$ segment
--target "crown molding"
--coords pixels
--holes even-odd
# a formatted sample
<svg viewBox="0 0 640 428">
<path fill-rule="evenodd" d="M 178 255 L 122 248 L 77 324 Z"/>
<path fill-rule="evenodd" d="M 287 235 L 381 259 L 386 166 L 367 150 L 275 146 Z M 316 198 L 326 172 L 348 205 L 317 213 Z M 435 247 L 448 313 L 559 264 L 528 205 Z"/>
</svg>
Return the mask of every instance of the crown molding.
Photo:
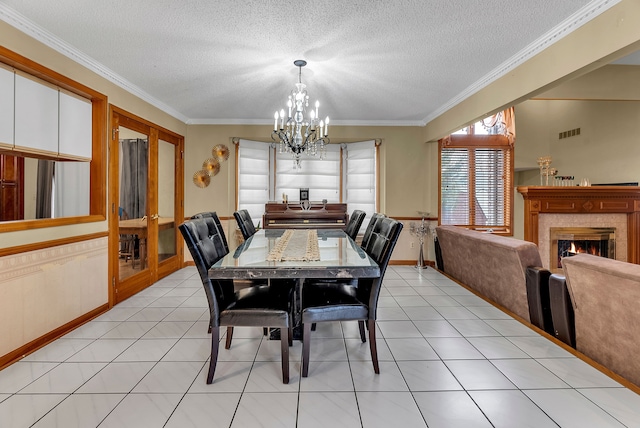
<svg viewBox="0 0 640 428">
<path fill-rule="evenodd" d="M 331 126 L 366 126 L 370 127 L 377 126 L 393 126 L 397 127 L 401 126 L 412 127 L 414 126 L 421 127 L 425 125 L 423 122 L 418 120 L 410 121 L 378 120 L 331 120 Z M 201 118 L 199 119 L 188 119 L 186 122 L 187 125 L 265 125 L 273 126 L 273 120 L 257 119 L 213 119 Z"/>
<path fill-rule="evenodd" d="M 623 0 L 594 0 L 579 10 L 555 27 L 531 43 L 523 49 L 491 71 L 448 102 L 427 116 L 422 122 L 425 125 L 479 91 L 522 64 L 588 22 L 622 1 Z"/>
<path fill-rule="evenodd" d="M 109 81 L 166 113 L 179 120 L 186 122 L 188 118 L 176 110 L 153 97 L 140 88 L 97 61 L 81 52 L 77 49 L 44 29 L 38 26 L 19 13 L 0 2 L 0 19 L 10 25 L 77 63 L 94 72 Z"/>
</svg>

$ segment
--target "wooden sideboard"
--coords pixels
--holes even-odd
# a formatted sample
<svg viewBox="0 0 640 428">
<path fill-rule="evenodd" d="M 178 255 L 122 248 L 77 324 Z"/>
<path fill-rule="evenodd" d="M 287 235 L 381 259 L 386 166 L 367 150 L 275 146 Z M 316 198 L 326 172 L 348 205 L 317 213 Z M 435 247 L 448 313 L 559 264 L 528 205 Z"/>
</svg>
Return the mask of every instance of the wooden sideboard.
<svg viewBox="0 0 640 428">
<path fill-rule="evenodd" d="M 347 211 L 347 204 L 341 203 L 335 203 L 309 202 L 307 205 L 305 200 L 304 206 L 302 202 L 291 202 L 285 203 L 275 202 L 265 204 L 265 212 L 263 216 L 263 226 L 265 229 L 288 228 L 309 229 L 307 228 L 324 229 L 340 229 L 344 230 L 349 218 Z"/>
</svg>

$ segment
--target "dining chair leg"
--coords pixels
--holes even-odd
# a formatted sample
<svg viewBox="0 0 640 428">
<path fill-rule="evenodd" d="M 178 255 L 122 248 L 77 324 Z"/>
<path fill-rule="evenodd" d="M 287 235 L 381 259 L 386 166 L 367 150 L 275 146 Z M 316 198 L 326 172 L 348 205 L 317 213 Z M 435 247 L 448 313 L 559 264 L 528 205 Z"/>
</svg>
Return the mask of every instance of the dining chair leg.
<svg viewBox="0 0 640 428">
<path fill-rule="evenodd" d="M 289 346 L 293 346 L 293 327 L 291 323 L 290 322 L 288 329 L 288 344 Z"/>
<path fill-rule="evenodd" d="M 211 384 L 213 380 L 217 362 L 219 342 L 219 327 L 213 327 L 212 330 L 211 347 L 211 351 L 210 364 L 206 383 Z"/>
<path fill-rule="evenodd" d="M 312 324 L 306 323 L 308 324 L 303 324 L 303 340 L 302 363 L 302 377 L 307 377 L 308 375 L 309 358 L 310 352 L 311 325 Z"/>
<path fill-rule="evenodd" d="M 268 327 L 263 327 L 263 335 L 266 336 L 267 336 L 269 331 Z"/>
<path fill-rule="evenodd" d="M 233 327 L 228 325 L 227 330 L 225 346 L 225 349 L 230 349 L 233 333 Z"/>
<path fill-rule="evenodd" d="M 361 340 L 363 344 L 364 343 L 366 342 L 365 325 L 363 320 L 359 320 L 358 322 Z"/>
<path fill-rule="evenodd" d="M 375 336 L 375 320 L 368 320 L 369 340 L 371 355 L 375 373 L 378 374 L 380 373 L 378 361 L 377 348 Z"/>
<path fill-rule="evenodd" d="M 281 349 L 282 367 L 283 383 L 288 385 L 289 381 L 289 341 L 288 337 L 285 337 L 284 333 L 281 327 Z"/>
</svg>

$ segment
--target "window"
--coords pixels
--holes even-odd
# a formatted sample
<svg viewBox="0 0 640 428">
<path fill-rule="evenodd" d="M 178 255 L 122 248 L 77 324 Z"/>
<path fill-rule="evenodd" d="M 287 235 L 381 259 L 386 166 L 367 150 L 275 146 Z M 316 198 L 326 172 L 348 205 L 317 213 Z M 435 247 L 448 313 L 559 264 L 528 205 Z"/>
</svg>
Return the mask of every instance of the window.
<svg viewBox="0 0 640 428">
<path fill-rule="evenodd" d="M 302 168 L 298 170 L 293 168 L 294 163 L 290 154 L 286 153 L 279 153 L 278 148 L 274 149 L 276 158 L 275 169 L 275 200 L 281 200 L 282 194 L 287 194 L 290 201 L 299 201 L 299 188 L 309 188 L 309 201 L 321 201 L 325 199 L 330 203 L 340 203 L 340 145 L 336 144 L 325 145 L 326 153 L 324 159 L 317 157 L 308 157 L 303 155 L 301 162 Z"/>
<path fill-rule="evenodd" d="M 502 121 L 498 120 L 498 124 L 491 122 L 489 127 L 486 120 L 465 128 L 465 132 L 455 133 L 440 141 L 440 224 L 455 225 L 480 230 L 489 230 L 496 233 L 511 235 L 513 188 L 513 139 L 503 134 L 507 128 Z"/>
<path fill-rule="evenodd" d="M 358 209 L 364 210 L 369 216 L 377 210 L 378 168 L 377 169 L 378 147 L 375 141 L 370 141 L 345 144 L 331 144 L 326 147 L 326 155 L 324 159 L 303 156 L 301 170 L 295 170 L 290 155 L 279 152 L 274 144 L 239 139 L 237 151 L 237 169 L 238 173 L 237 190 L 237 209 L 248 209 L 255 224 L 261 221 L 265 203 L 276 200 L 281 201 L 284 193 L 290 201 L 298 201 L 300 188 L 309 188 L 309 199 L 314 202 L 325 199 L 329 202 L 340 203 L 347 203 L 349 212 Z"/>
</svg>

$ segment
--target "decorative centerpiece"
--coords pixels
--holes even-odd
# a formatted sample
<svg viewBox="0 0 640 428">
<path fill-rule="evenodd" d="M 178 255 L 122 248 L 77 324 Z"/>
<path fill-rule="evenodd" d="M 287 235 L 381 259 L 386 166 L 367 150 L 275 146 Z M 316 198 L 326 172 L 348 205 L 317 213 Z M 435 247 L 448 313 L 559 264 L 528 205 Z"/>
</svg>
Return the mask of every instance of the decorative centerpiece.
<svg viewBox="0 0 640 428">
<path fill-rule="evenodd" d="M 431 213 L 427 212 L 418 211 L 422 218 L 420 223 L 418 225 L 414 222 L 410 222 L 410 234 L 418 237 L 420 249 L 419 251 L 419 255 L 416 267 L 420 269 L 423 269 L 427 267 L 424 261 L 423 249 L 424 239 L 425 235 L 429 234 L 433 231 L 429 220 L 425 221 L 425 217 L 429 217 Z"/>
<path fill-rule="evenodd" d="M 540 174 L 541 186 L 549 186 L 549 176 L 554 176 L 558 173 L 556 169 L 550 167 L 552 160 L 551 156 L 538 157 L 537 162 L 540 169 Z"/>
</svg>

